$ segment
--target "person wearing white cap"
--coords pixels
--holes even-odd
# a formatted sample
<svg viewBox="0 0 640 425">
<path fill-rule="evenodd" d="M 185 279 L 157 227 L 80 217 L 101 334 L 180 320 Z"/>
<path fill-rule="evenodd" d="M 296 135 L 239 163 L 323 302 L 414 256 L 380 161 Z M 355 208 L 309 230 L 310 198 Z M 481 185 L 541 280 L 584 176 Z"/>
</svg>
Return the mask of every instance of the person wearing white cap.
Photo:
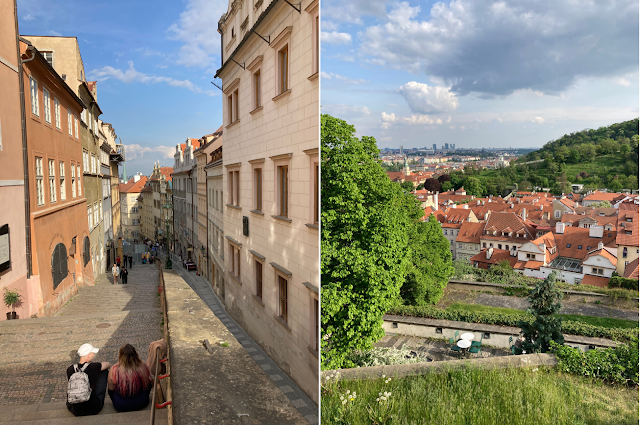
<svg viewBox="0 0 640 425">
<path fill-rule="evenodd" d="M 89 383 L 91 390 L 90 398 L 86 401 L 73 404 L 67 401 L 67 409 L 76 416 L 96 415 L 100 412 L 104 404 L 107 387 L 108 370 L 112 365 L 108 362 L 91 362 L 100 349 L 94 347 L 88 343 L 81 345 L 77 352 L 80 358 L 78 364 L 71 365 L 67 370 L 67 375 L 68 381 L 77 371 L 82 371 L 88 375 Z"/>
</svg>

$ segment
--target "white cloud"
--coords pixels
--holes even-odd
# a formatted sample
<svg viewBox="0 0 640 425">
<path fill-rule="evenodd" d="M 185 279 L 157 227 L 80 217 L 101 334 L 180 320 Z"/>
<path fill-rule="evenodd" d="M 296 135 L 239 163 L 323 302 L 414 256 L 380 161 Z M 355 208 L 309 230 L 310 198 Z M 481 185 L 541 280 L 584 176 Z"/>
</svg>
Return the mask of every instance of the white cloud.
<svg viewBox="0 0 640 425">
<path fill-rule="evenodd" d="M 31 14 L 27 14 L 23 19 L 26 21 L 30 21 L 35 19 Z"/>
<path fill-rule="evenodd" d="M 327 105 L 322 105 L 322 113 L 326 113 L 342 119 L 346 119 L 348 121 L 349 118 L 358 117 L 368 116 L 371 114 L 371 110 L 366 107 L 350 105 L 342 104 L 329 104 Z"/>
<path fill-rule="evenodd" d="M 332 56 L 329 58 L 333 58 L 341 60 L 347 62 L 355 62 L 355 60 L 354 55 L 350 55 L 339 53 L 337 54 Z"/>
<path fill-rule="evenodd" d="M 537 116 L 531 120 L 531 122 L 537 124 L 541 124 L 545 122 L 544 118 Z"/>
<path fill-rule="evenodd" d="M 614 80 L 616 84 L 618 84 L 624 86 L 629 86 L 630 84 L 630 82 L 626 79 L 622 77 L 621 77 Z"/>
<path fill-rule="evenodd" d="M 188 67 L 199 67 L 203 68 L 213 64 L 213 57 L 219 57 L 220 47 L 220 36 L 217 30 L 217 24 L 223 14 L 227 12 L 228 2 L 223 0 L 189 0 L 185 11 L 181 13 L 178 21 L 170 26 L 167 31 L 170 39 L 184 42 L 180 49 L 176 63 Z"/>
<path fill-rule="evenodd" d="M 329 44 L 351 44 L 352 40 L 351 34 L 347 33 L 342 33 L 335 31 L 328 32 L 322 31 L 321 34 L 321 42 Z"/>
<path fill-rule="evenodd" d="M 162 52 L 146 47 L 142 47 L 140 48 L 133 49 L 133 51 L 137 52 L 141 55 L 145 57 L 151 57 L 155 56 L 162 57 L 166 57 L 166 53 Z"/>
<path fill-rule="evenodd" d="M 363 84 L 369 82 L 368 80 L 360 79 L 351 79 L 345 76 L 333 73 L 329 73 L 322 71 L 321 72 L 321 77 L 325 79 L 331 80 L 333 79 L 343 81 L 349 84 Z"/>
<path fill-rule="evenodd" d="M 368 62 L 378 61 L 393 68 L 426 75 L 433 81 L 438 78 L 458 96 L 476 92 L 486 97 L 509 95 L 517 90 L 530 90 L 535 94 L 559 94 L 574 85 L 578 79 L 593 77 L 602 78 L 624 75 L 638 70 L 638 2 L 634 0 L 619 0 L 614 3 L 593 1 L 577 3 L 573 1 L 532 0 L 524 2 L 497 2 L 493 0 L 455 0 L 448 2 L 435 2 L 425 18 L 406 2 L 392 4 L 387 16 L 388 22 L 366 28 L 362 33 L 361 53 L 369 57 Z"/>
<path fill-rule="evenodd" d="M 434 118 L 428 115 L 418 114 L 413 114 L 408 117 L 397 116 L 393 113 L 389 114 L 385 112 L 382 112 L 381 117 L 382 122 L 381 124 L 381 128 L 385 129 L 389 128 L 391 124 L 418 125 L 439 125 L 443 124 L 443 120 L 439 118 Z"/>
<path fill-rule="evenodd" d="M 362 24 L 361 16 L 373 16 L 384 17 L 386 10 L 385 8 L 387 0 L 352 0 L 348 1 L 340 0 L 327 0 L 322 3 L 322 8 L 323 26 L 324 24 L 324 19 L 329 18 L 338 21 L 348 22 L 358 24 Z"/>
<path fill-rule="evenodd" d="M 58 37 L 62 36 L 62 34 L 58 32 L 53 30 L 49 30 L 48 33 L 49 35 Z"/>
<path fill-rule="evenodd" d="M 170 77 L 156 76 L 140 72 L 135 69 L 133 61 L 128 61 L 129 68 L 125 71 L 108 66 L 98 69 L 93 70 L 89 72 L 89 78 L 100 81 L 104 81 L 110 78 L 114 78 L 125 83 L 139 82 L 146 83 L 165 83 L 171 86 L 183 88 L 187 89 L 195 93 L 203 93 L 212 96 L 218 94 L 211 90 L 205 90 L 194 84 L 188 80 L 177 80 Z"/>
<path fill-rule="evenodd" d="M 400 87 L 398 91 L 406 100 L 412 112 L 420 114 L 429 114 L 441 112 L 449 112 L 455 110 L 459 104 L 457 97 L 452 93 L 448 87 L 436 86 L 431 86 L 413 81 Z"/>
<path fill-rule="evenodd" d="M 322 20 L 321 23 L 321 28 L 322 30 L 333 31 L 338 30 L 339 26 L 338 24 L 332 21 L 324 20 Z"/>
<path fill-rule="evenodd" d="M 155 146 L 151 147 L 147 146 L 142 146 L 139 144 L 130 144 L 124 146 L 127 160 L 135 160 L 143 158 L 143 156 L 151 154 L 155 155 L 160 154 L 162 155 L 161 158 L 168 159 L 173 159 L 175 152 L 175 147 L 167 146 Z"/>
</svg>

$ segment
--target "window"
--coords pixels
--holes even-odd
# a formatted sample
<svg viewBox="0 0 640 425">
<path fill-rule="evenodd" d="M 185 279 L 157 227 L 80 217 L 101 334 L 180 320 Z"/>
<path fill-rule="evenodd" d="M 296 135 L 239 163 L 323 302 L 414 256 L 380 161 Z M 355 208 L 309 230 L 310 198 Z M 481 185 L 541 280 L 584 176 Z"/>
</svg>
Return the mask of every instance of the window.
<svg viewBox="0 0 640 425">
<path fill-rule="evenodd" d="M 74 124 L 75 130 L 75 138 L 78 139 L 78 118 L 74 115 L 74 120 L 75 126 Z"/>
<path fill-rule="evenodd" d="M 88 163 L 89 162 L 88 155 L 89 155 L 88 152 L 83 150 L 83 167 L 86 171 L 89 168 Z"/>
<path fill-rule="evenodd" d="M 81 169 L 79 165 L 77 165 L 77 177 L 78 193 L 78 197 L 82 197 L 81 182 L 82 178 Z"/>
<path fill-rule="evenodd" d="M 593 271 L 593 273 L 596 274 L 603 275 L 604 273 L 603 274 L 603 269 L 601 268 L 595 268 L 594 266 Z"/>
<path fill-rule="evenodd" d="M 93 218 L 91 205 L 87 207 L 88 223 L 89 229 L 92 230 L 93 228 Z"/>
<path fill-rule="evenodd" d="M 65 177 L 65 171 L 64 162 L 60 161 L 59 164 L 60 186 L 61 200 L 66 200 L 66 196 Z"/>
<path fill-rule="evenodd" d="M 93 205 L 94 224 L 96 227 L 99 225 L 98 205 L 96 204 Z"/>
<path fill-rule="evenodd" d="M 312 31 L 313 37 L 313 53 L 312 74 L 319 73 L 319 64 L 320 40 L 319 21 L 319 17 L 318 8 L 316 7 L 314 14 Z"/>
<path fill-rule="evenodd" d="M 231 268 L 231 274 L 238 279 L 240 278 L 240 249 L 234 245 L 229 241 L 230 254 Z"/>
<path fill-rule="evenodd" d="M 314 224 L 319 224 L 320 214 L 319 186 L 320 182 L 319 177 L 319 163 L 315 162 L 314 165 L 314 171 L 313 182 L 314 186 L 313 195 L 313 202 L 312 202 L 314 214 Z"/>
<path fill-rule="evenodd" d="M 313 306 L 312 315 L 313 313 L 312 321 L 314 332 L 314 337 L 312 349 L 318 354 L 319 348 L 319 334 L 320 330 L 319 315 L 319 302 L 317 298 L 313 298 Z"/>
<path fill-rule="evenodd" d="M 68 119 L 68 132 L 70 136 L 73 136 L 72 121 L 72 117 L 71 110 L 69 109 L 67 109 Z"/>
<path fill-rule="evenodd" d="M 256 297 L 258 297 L 261 301 L 262 297 L 262 293 L 263 271 L 263 264 L 259 261 L 255 260 L 256 285 Z"/>
<path fill-rule="evenodd" d="M 625 247 L 624 247 L 622 252 L 622 256 L 623 258 L 627 258 L 628 254 L 627 248 Z"/>
<path fill-rule="evenodd" d="M 582 249 L 582 245 L 578 245 L 578 249 Z"/>
<path fill-rule="evenodd" d="M 448 230 L 446 229 L 444 229 L 444 235 L 448 235 Z"/>
<path fill-rule="evenodd" d="M 505 250 L 509 250 L 509 245 L 505 245 Z"/>
<path fill-rule="evenodd" d="M 498 244 L 498 249 L 502 249 L 502 244 Z"/>
<path fill-rule="evenodd" d="M 239 89 L 236 89 L 233 94 L 233 98 L 234 102 L 233 107 L 233 114 L 234 122 L 238 120 L 239 120 Z"/>
<path fill-rule="evenodd" d="M 278 182 L 278 201 L 279 209 L 278 214 L 283 217 L 288 217 L 288 177 L 288 166 L 277 166 Z"/>
<path fill-rule="evenodd" d="M 235 206 L 240 206 L 239 199 L 239 170 L 237 171 L 230 171 L 228 174 L 228 201 L 230 205 Z"/>
<path fill-rule="evenodd" d="M 55 125 L 57 129 L 61 129 L 60 109 L 60 103 L 58 99 L 54 97 L 54 107 L 55 121 Z"/>
<path fill-rule="evenodd" d="M 253 92 L 254 94 L 253 99 L 254 105 L 253 103 L 254 108 L 252 109 L 256 109 L 262 106 L 261 101 L 261 71 L 259 68 L 253 75 Z"/>
<path fill-rule="evenodd" d="M 55 290 L 63 280 L 67 277 L 68 273 L 67 262 L 67 253 L 65 245 L 61 243 L 58 243 L 53 250 L 51 263 L 52 265 L 53 289 Z"/>
<path fill-rule="evenodd" d="M 55 161 L 51 159 L 48 162 L 49 183 L 50 191 L 50 202 L 55 204 L 56 200 L 56 195 L 55 172 Z"/>
<path fill-rule="evenodd" d="M 76 197 L 76 169 L 74 164 L 72 162 L 71 165 L 71 176 L 72 194 L 72 198 L 75 199 Z"/>
<path fill-rule="evenodd" d="M 86 124 L 87 122 L 87 110 L 85 109 L 84 108 L 81 114 L 81 121 Z"/>
<path fill-rule="evenodd" d="M 44 108 L 45 122 L 51 124 L 51 120 L 50 101 L 50 94 L 48 90 L 43 88 L 43 96 Z"/>
<path fill-rule="evenodd" d="M 36 185 L 36 189 L 37 205 L 40 206 L 44 205 L 44 200 L 43 177 L 43 166 L 41 157 L 35 157 L 35 167 Z"/>
<path fill-rule="evenodd" d="M 278 52 L 278 94 L 283 93 L 288 90 L 289 81 L 288 80 L 288 45 L 284 45 L 286 46 Z"/>
<path fill-rule="evenodd" d="M 486 242 L 484 243 L 482 243 L 482 247 L 485 248 L 486 248 Z"/>
<path fill-rule="evenodd" d="M 32 112 L 33 115 L 39 116 L 39 106 L 37 81 L 32 77 L 30 77 L 30 89 Z"/>
<path fill-rule="evenodd" d="M 571 244 L 569 243 L 565 246 L 568 248 L 572 247 L 571 246 Z"/>
<path fill-rule="evenodd" d="M 279 316 L 286 324 L 288 317 L 288 284 L 287 280 L 282 277 L 283 276 L 278 275 L 279 300 Z"/>
<path fill-rule="evenodd" d="M 462 249 L 462 244 L 458 244 L 458 248 L 461 249 Z"/>
<path fill-rule="evenodd" d="M 40 52 L 45 59 L 49 64 L 52 68 L 53 66 L 53 52 L 49 51 L 50 52 Z"/>
<path fill-rule="evenodd" d="M 254 198 L 255 196 L 254 209 L 257 211 L 262 211 L 262 169 L 257 167 L 254 171 L 254 185 L 255 189 Z"/>
</svg>

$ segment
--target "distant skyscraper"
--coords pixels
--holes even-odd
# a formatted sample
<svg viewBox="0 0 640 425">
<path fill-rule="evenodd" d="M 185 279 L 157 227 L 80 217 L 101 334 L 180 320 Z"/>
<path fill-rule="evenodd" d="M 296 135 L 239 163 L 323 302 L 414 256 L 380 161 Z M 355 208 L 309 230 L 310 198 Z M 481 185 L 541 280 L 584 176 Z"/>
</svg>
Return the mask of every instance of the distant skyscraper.
<svg viewBox="0 0 640 425">
<path fill-rule="evenodd" d="M 433 150 L 436 151 L 437 149 L 437 147 L 435 143 L 433 145 Z"/>
<path fill-rule="evenodd" d="M 455 144 L 452 144 L 451 147 L 453 149 L 455 149 Z"/>
<path fill-rule="evenodd" d="M 449 149 L 449 144 L 447 143 L 445 143 L 445 149 Z"/>
<path fill-rule="evenodd" d="M 401 144 L 400 149 L 400 155 L 403 155 L 403 147 Z"/>
</svg>

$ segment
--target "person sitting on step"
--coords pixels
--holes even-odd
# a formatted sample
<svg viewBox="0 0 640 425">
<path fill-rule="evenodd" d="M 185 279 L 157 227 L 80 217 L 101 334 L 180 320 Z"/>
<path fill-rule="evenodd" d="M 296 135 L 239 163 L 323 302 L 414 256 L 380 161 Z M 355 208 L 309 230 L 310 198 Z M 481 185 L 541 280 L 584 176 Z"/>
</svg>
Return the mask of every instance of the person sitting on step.
<svg viewBox="0 0 640 425">
<path fill-rule="evenodd" d="M 151 375 L 146 363 L 142 362 L 138 354 L 133 346 L 129 344 L 125 344 L 120 348 L 118 362 L 110 369 L 108 380 L 108 391 L 114 407 L 119 412 L 135 411 L 143 409 L 148 405 L 152 382 L 151 381 Z"/>
<path fill-rule="evenodd" d="M 69 381 L 76 372 L 82 371 L 88 376 L 89 384 L 91 391 L 89 399 L 87 401 L 71 404 L 68 395 L 67 406 L 68 410 L 76 416 L 96 415 L 103 409 L 107 386 L 108 370 L 112 365 L 108 362 L 91 362 L 100 349 L 93 347 L 90 343 L 85 343 L 77 351 L 80 358 L 78 364 L 71 365 L 67 370 L 67 377 Z"/>
</svg>

